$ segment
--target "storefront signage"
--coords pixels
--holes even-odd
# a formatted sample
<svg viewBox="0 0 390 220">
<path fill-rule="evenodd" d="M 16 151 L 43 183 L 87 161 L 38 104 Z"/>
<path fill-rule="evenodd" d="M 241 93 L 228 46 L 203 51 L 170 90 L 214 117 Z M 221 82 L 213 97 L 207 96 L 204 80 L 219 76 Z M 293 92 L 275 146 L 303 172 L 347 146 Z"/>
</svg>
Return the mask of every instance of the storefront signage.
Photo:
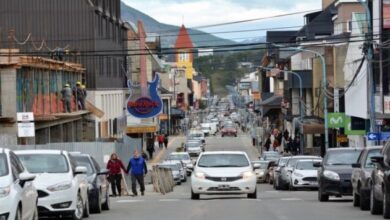
<svg viewBox="0 0 390 220">
<path fill-rule="evenodd" d="M 125 132 L 129 134 L 134 133 L 152 133 L 157 131 L 157 126 L 136 126 L 134 127 L 127 127 L 127 132 Z"/>
<path fill-rule="evenodd" d="M 345 123 L 345 114 L 343 113 L 329 113 L 328 116 L 328 122 L 329 128 L 343 128 Z"/>
</svg>

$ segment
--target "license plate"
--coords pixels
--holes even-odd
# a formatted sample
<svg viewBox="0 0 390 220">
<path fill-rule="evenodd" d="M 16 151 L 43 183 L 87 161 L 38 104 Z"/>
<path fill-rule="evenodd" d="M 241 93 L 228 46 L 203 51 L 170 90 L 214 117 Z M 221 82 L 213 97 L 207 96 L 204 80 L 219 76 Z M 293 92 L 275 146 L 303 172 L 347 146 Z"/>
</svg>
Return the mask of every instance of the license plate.
<svg viewBox="0 0 390 220">
<path fill-rule="evenodd" d="M 222 190 L 227 189 L 231 188 L 230 187 L 229 185 L 218 185 L 218 189 Z"/>
</svg>

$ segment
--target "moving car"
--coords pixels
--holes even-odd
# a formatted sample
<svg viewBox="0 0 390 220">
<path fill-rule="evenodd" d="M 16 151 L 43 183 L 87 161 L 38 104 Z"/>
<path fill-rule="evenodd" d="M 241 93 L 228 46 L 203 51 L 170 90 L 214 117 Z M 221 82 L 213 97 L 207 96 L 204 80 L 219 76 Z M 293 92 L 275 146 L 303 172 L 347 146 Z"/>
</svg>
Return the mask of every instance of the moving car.
<svg viewBox="0 0 390 220">
<path fill-rule="evenodd" d="M 320 157 L 316 156 L 304 156 L 300 155 L 302 156 L 293 156 L 289 157 L 285 165 L 285 166 L 282 167 L 280 171 L 280 177 L 278 181 L 279 187 L 282 189 L 289 189 L 291 185 L 291 175 L 297 162 L 300 160 L 305 159 L 321 159 Z"/>
<path fill-rule="evenodd" d="M 188 136 L 187 135 L 187 140 L 200 140 L 204 145 L 205 141 L 205 137 L 204 133 L 200 130 L 196 130 L 192 129 L 194 130 L 190 130 Z"/>
<path fill-rule="evenodd" d="M 82 166 L 87 168 L 87 170 L 88 190 L 89 203 L 91 212 L 96 213 L 101 213 L 102 210 L 109 210 L 110 206 L 109 189 L 109 183 L 106 177 L 109 171 L 105 169 L 101 169 L 99 165 L 96 161 L 92 156 L 86 154 L 73 153 L 71 154 L 76 162 L 78 166 Z"/>
<path fill-rule="evenodd" d="M 186 152 L 188 152 L 190 156 L 199 156 L 201 152 L 202 152 L 206 149 L 204 149 L 204 144 L 198 140 L 193 140 L 195 141 L 190 140 L 192 141 L 187 141 L 187 143 L 185 145 Z"/>
<path fill-rule="evenodd" d="M 374 168 L 375 168 L 375 164 L 370 160 L 374 156 L 380 156 L 381 152 L 382 146 L 377 146 L 373 147 L 366 147 L 362 152 L 356 164 L 352 164 L 353 169 L 351 179 L 353 190 L 353 206 L 359 206 L 361 210 L 370 210 L 370 192 L 371 174 Z"/>
<path fill-rule="evenodd" d="M 209 123 L 201 123 L 201 129 L 205 136 L 209 136 L 211 133 L 211 127 Z"/>
<path fill-rule="evenodd" d="M 174 180 L 177 185 L 181 185 L 181 178 L 180 169 L 177 163 L 174 163 L 164 162 L 158 165 L 158 166 L 163 168 L 167 168 L 170 169 Z"/>
<path fill-rule="evenodd" d="M 370 208 L 371 214 L 382 214 L 385 219 L 390 219 L 390 142 L 387 142 L 381 151 L 381 155 L 377 156 L 372 156 L 371 160 L 376 166 L 372 172 L 371 176 L 370 191 Z"/>
<path fill-rule="evenodd" d="M 293 190 L 307 188 L 318 188 L 317 172 L 317 168 L 315 166 L 314 168 L 314 163 L 319 163 L 323 160 L 315 159 L 304 159 L 302 160 L 298 160 L 295 166 L 291 175 L 291 179 L 290 190 Z"/>
<path fill-rule="evenodd" d="M 88 183 L 86 175 L 87 171 L 86 167 L 75 165 L 77 164 L 73 157 L 66 151 L 54 150 L 27 150 L 23 151 L 15 151 L 21 161 L 29 173 L 37 175 L 34 181 L 34 184 L 38 191 L 38 209 L 39 215 L 56 216 L 70 216 L 73 220 L 78 220 L 89 216 Z"/>
<path fill-rule="evenodd" d="M 9 220 L 29 219 L 38 220 L 38 214 L 37 205 L 38 193 L 32 183 L 36 175 L 32 175 L 26 172 L 24 167 L 17 156 L 13 152 L 8 149 L 0 148 L 0 216 L 0 220 L 4 220 L 11 219 Z"/>
<path fill-rule="evenodd" d="M 227 136 L 232 136 L 237 137 L 237 129 L 235 125 L 233 124 L 228 124 L 223 127 L 221 131 L 221 135 L 222 137 Z"/>
<path fill-rule="evenodd" d="M 199 199 L 201 194 L 247 194 L 248 198 L 257 199 L 256 176 L 253 170 L 259 168 L 259 164 L 252 165 L 246 153 L 238 151 L 216 151 L 214 152 L 205 152 L 200 155 L 196 163 L 191 179 L 191 199 Z"/>
<path fill-rule="evenodd" d="M 193 168 L 193 164 L 191 160 L 191 158 L 188 152 L 173 152 L 168 155 L 167 160 L 179 160 L 185 164 L 185 165 L 187 176 L 191 175 Z"/>
<path fill-rule="evenodd" d="M 318 200 L 322 202 L 329 200 L 329 196 L 335 196 L 340 197 L 346 195 L 352 195 L 352 185 L 351 181 L 352 171 L 352 164 L 357 163 L 359 156 L 363 149 L 360 148 L 333 148 L 328 150 L 324 158 L 322 163 L 315 163 L 314 165 L 320 168 L 318 172 L 318 182 L 319 186 L 318 195 Z"/>
<path fill-rule="evenodd" d="M 270 161 L 251 161 L 252 165 L 257 164 L 261 165 L 260 166 L 259 168 L 254 170 L 255 174 L 257 178 L 257 182 L 259 183 L 263 183 L 266 182 L 266 179 L 268 168 Z"/>
<path fill-rule="evenodd" d="M 281 170 L 285 165 L 290 157 L 281 157 L 277 162 L 275 165 L 275 167 L 273 169 L 273 175 L 271 176 L 273 184 L 273 188 L 277 190 L 279 190 L 281 188 L 280 185 L 281 179 L 280 181 L 281 175 Z"/>
</svg>

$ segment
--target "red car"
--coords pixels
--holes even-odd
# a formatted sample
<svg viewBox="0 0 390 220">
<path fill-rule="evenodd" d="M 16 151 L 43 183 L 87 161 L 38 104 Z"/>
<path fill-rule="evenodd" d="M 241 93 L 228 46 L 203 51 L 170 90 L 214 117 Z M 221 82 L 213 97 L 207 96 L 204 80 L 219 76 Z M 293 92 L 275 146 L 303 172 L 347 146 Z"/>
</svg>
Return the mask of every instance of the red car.
<svg viewBox="0 0 390 220">
<path fill-rule="evenodd" d="M 223 127 L 221 131 L 221 135 L 222 137 L 227 136 L 232 136 L 237 137 L 237 128 L 233 125 L 227 125 Z"/>
</svg>

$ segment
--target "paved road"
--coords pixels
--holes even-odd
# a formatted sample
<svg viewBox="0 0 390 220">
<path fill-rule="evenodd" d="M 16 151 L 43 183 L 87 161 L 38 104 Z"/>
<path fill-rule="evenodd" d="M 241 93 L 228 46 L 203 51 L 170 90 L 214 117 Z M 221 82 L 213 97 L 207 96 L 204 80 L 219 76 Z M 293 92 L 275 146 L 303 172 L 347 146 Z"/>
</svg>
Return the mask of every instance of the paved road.
<svg viewBox="0 0 390 220">
<path fill-rule="evenodd" d="M 194 201 L 190 200 L 190 187 L 188 182 L 174 188 L 174 192 L 164 196 L 150 191 L 143 197 L 121 197 L 112 199 L 110 211 L 106 211 L 99 215 L 91 215 L 90 219 L 94 220 L 107 219 L 123 220 L 127 219 L 148 220 L 154 219 L 165 220 L 171 219 L 174 220 L 209 220 L 213 219 L 232 220 L 261 219 L 268 220 L 328 220 L 332 219 L 339 220 L 353 220 L 382 219 L 382 216 L 373 216 L 368 212 L 364 212 L 352 206 L 351 198 L 333 199 L 329 202 L 321 203 L 317 201 L 317 191 L 298 191 L 294 192 L 284 191 L 274 191 L 270 185 L 266 184 L 258 184 L 258 200 L 253 200 L 247 199 L 246 196 L 201 196 L 200 201 Z M 240 135 L 238 138 L 228 137 L 223 138 L 219 137 L 210 137 L 206 139 L 207 146 L 207 150 L 244 150 L 250 155 L 252 159 L 256 159 L 257 153 L 255 149 L 250 146 L 250 139 L 244 135 Z M 160 157 L 163 158 L 167 152 L 174 150 L 176 146 L 180 145 L 182 138 L 177 138 L 171 145 L 169 149 L 162 152 Z"/>
</svg>

